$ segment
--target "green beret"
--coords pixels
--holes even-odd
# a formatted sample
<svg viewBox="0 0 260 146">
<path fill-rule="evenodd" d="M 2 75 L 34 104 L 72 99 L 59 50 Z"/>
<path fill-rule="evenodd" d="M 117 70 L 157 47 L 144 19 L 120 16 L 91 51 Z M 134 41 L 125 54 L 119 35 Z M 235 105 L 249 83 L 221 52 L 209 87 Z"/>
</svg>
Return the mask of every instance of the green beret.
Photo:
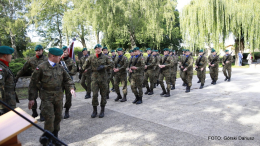
<svg viewBox="0 0 260 146">
<path fill-rule="evenodd" d="M 185 52 L 190 52 L 190 50 L 188 49 L 186 49 Z"/>
<path fill-rule="evenodd" d="M 139 47 L 135 47 L 133 51 L 140 50 L 140 48 Z"/>
<path fill-rule="evenodd" d="M 42 50 L 44 48 L 40 45 L 38 45 L 35 47 L 35 51 Z"/>
<path fill-rule="evenodd" d="M 147 48 L 146 51 L 151 50 L 151 48 Z"/>
<path fill-rule="evenodd" d="M 99 44 L 97 44 L 94 48 L 94 49 L 97 48 L 101 48 L 103 47 Z"/>
<path fill-rule="evenodd" d="M 200 51 L 199 49 L 199 53 L 202 53 L 203 52 L 202 48 Z"/>
<path fill-rule="evenodd" d="M 162 51 L 171 51 L 167 48 L 166 48 Z"/>
<path fill-rule="evenodd" d="M 225 50 L 225 52 L 229 52 L 229 50 Z"/>
<path fill-rule="evenodd" d="M 176 50 L 172 50 L 173 54 L 175 51 Z"/>
<path fill-rule="evenodd" d="M 133 51 L 134 50 L 129 50 L 129 53 L 132 53 Z"/>
<path fill-rule="evenodd" d="M 211 51 L 211 53 L 216 52 L 213 48 Z"/>
<path fill-rule="evenodd" d="M 111 53 L 115 52 L 115 50 L 111 50 Z"/>
<path fill-rule="evenodd" d="M 83 48 L 82 52 L 85 51 L 87 51 L 87 48 Z"/>
<path fill-rule="evenodd" d="M 8 54 L 8 55 L 13 53 L 14 51 L 14 49 L 10 47 L 6 46 L 0 46 L 0 54 Z"/>
<path fill-rule="evenodd" d="M 108 49 L 109 48 L 105 47 L 101 49 L 103 50 L 102 51 L 106 49 L 107 51 Z"/>
<path fill-rule="evenodd" d="M 158 52 L 158 50 L 153 50 L 154 52 Z"/>
<path fill-rule="evenodd" d="M 63 53 L 64 52 L 60 49 L 56 48 L 50 48 L 49 51 L 50 54 L 57 56 L 61 56 Z"/>
<path fill-rule="evenodd" d="M 184 52 L 187 50 L 185 49 L 181 50 Z"/>
<path fill-rule="evenodd" d="M 68 47 L 67 46 L 63 46 L 62 49 L 64 51 L 68 49 Z M 58 56 L 58 55 L 57 54 L 57 56 Z"/>
<path fill-rule="evenodd" d="M 118 48 L 117 51 L 123 51 L 123 49 L 122 48 Z"/>
</svg>

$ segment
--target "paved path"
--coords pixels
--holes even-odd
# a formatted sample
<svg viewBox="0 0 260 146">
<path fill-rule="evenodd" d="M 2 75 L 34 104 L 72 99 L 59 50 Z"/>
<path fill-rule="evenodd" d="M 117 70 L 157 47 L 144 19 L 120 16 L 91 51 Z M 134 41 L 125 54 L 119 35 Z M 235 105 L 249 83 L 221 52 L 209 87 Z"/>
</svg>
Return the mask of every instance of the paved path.
<svg viewBox="0 0 260 146">
<path fill-rule="evenodd" d="M 105 117 L 102 119 L 98 118 L 92 119 L 90 116 L 92 112 L 91 99 L 84 99 L 84 93 L 77 93 L 77 97 L 73 99 L 73 105 L 70 113 L 72 117 L 66 120 L 62 120 L 61 124 L 60 139 L 72 146 L 90 145 L 113 146 L 133 145 L 136 146 L 159 146 L 184 145 L 199 146 L 203 145 L 207 146 L 214 145 L 260 145 L 260 70 L 240 69 L 233 69 L 232 82 L 223 82 L 224 78 L 222 72 L 219 73 L 219 79 L 216 85 L 210 85 L 211 80 L 207 74 L 206 84 L 204 89 L 199 89 L 196 76 L 193 77 L 193 85 L 190 93 L 184 93 L 185 87 L 181 87 L 182 81 L 177 78 L 176 89 L 171 92 L 171 97 L 166 98 L 158 96 L 161 92 L 159 86 L 154 90 L 155 94 L 152 96 L 145 95 L 141 106 L 130 103 L 135 99 L 129 86 L 128 88 L 128 101 L 124 103 L 114 102 L 116 94 L 111 92 L 106 108 Z M 39 145 L 38 140 L 41 134 L 41 132 L 35 128 L 31 128 L 19 135 L 19 139 L 24 146 L 32 146 Z M 23 100 L 18 106 L 31 114 L 27 107 L 27 100 Z M 246 137 L 253 137 L 255 140 L 239 140 L 239 136 Z M 209 136 L 220 136 L 221 140 L 208 140 Z M 225 136 L 236 137 L 238 140 L 224 140 Z M 43 126 L 43 122 L 38 122 L 39 125 Z"/>
</svg>

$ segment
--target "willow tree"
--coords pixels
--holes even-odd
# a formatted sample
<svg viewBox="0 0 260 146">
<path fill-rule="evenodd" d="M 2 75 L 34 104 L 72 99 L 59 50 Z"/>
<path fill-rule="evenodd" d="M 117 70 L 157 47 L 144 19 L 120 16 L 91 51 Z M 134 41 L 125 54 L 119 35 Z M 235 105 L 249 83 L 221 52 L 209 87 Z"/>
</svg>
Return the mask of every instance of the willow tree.
<svg viewBox="0 0 260 146">
<path fill-rule="evenodd" d="M 190 46 L 191 48 L 196 45 L 203 47 L 208 44 L 213 43 L 216 49 L 225 49 L 222 47 L 220 47 L 219 42 L 222 42 L 224 45 L 225 40 L 232 34 L 234 35 L 236 60 L 236 65 L 238 65 L 238 51 L 244 51 L 244 48 L 250 48 L 252 51 L 256 48 L 260 47 L 260 20 L 260 9 L 259 11 L 260 4 L 260 0 L 192 0 L 189 5 L 185 6 L 182 12 L 181 17 L 181 29 L 183 36 L 184 42 Z"/>
<path fill-rule="evenodd" d="M 176 0 L 146 0 L 148 1 L 140 0 L 95 0 L 97 1 L 89 0 L 72 0 L 75 9 L 76 9 L 80 12 L 84 13 L 88 20 L 95 30 L 104 32 L 109 36 L 116 30 L 118 35 L 123 35 L 128 37 L 131 43 L 132 49 L 136 44 L 136 40 L 145 38 L 150 37 L 154 38 L 154 41 L 158 43 L 162 40 L 163 29 L 160 23 L 161 21 L 165 21 L 167 26 L 167 31 L 170 32 L 173 27 L 174 23 L 174 12 L 176 5 Z"/>
</svg>

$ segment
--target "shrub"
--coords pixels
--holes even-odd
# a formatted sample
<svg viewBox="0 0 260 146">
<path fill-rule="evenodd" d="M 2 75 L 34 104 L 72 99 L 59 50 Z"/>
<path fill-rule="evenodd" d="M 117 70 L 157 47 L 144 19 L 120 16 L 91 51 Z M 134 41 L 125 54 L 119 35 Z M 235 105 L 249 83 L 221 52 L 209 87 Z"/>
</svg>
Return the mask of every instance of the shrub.
<svg viewBox="0 0 260 146">
<path fill-rule="evenodd" d="M 14 75 L 16 75 L 19 70 L 21 70 L 22 66 L 23 68 L 23 63 L 17 62 L 12 62 L 8 64 L 10 65 L 9 66 Z"/>
</svg>

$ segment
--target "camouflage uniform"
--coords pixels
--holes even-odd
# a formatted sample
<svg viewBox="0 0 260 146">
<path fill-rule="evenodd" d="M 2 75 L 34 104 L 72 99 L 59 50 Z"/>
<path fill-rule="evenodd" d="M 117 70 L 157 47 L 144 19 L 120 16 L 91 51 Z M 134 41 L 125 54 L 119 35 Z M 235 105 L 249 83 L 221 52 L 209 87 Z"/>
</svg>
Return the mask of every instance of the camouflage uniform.
<svg viewBox="0 0 260 146">
<path fill-rule="evenodd" d="M 191 86 L 192 86 L 193 70 L 193 64 L 194 60 L 192 56 L 190 54 L 189 57 L 186 63 L 185 62 L 185 60 L 186 60 L 188 56 L 185 56 L 185 57 L 184 61 L 182 65 L 184 67 L 183 69 L 187 68 L 187 70 L 186 71 L 182 71 L 182 77 L 184 81 L 187 86 L 186 88 L 186 92 L 189 92 Z M 184 62 L 186 64 L 184 66 Z"/>
<path fill-rule="evenodd" d="M 170 86 L 171 78 L 171 73 L 174 63 L 173 57 L 169 55 L 164 55 L 160 60 L 159 64 L 161 65 L 165 65 L 165 67 L 163 68 L 161 68 L 161 72 L 159 76 L 159 80 L 161 87 L 163 91 L 164 92 L 159 95 L 162 95 L 167 94 L 164 96 L 168 97 L 170 96 L 170 92 L 171 84 Z M 167 92 L 166 92 L 163 80 L 165 78 L 167 86 Z"/>
<path fill-rule="evenodd" d="M 13 108 L 16 108 L 16 102 L 20 103 L 19 102 L 19 101 L 16 94 L 15 90 L 16 82 L 15 84 L 15 79 L 13 74 L 9 67 L 5 65 L 1 60 L 0 62 L 0 100 L 6 103 Z M 4 113 L 8 112 L 10 110 L 0 104 L 0 110 L 3 110 Z M 1 112 L 0 114 L 1 116 Z"/>
<path fill-rule="evenodd" d="M 155 76 L 154 73 L 156 68 L 158 64 L 157 58 L 151 54 L 149 55 L 151 56 L 147 55 L 149 56 L 145 58 L 145 64 L 147 65 L 147 69 L 145 70 L 144 77 L 144 83 L 147 89 L 148 90 L 144 93 L 150 95 L 154 94 L 153 93 L 154 83 L 155 78 L 153 77 Z M 149 89 L 148 79 L 149 77 L 150 83 L 150 87 Z"/>
<path fill-rule="evenodd" d="M 185 60 L 186 56 L 184 54 L 180 56 L 180 60 L 181 64 L 183 64 Z M 186 86 L 184 79 L 182 75 L 183 75 L 183 72 L 180 68 L 180 76 L 183 82 L 183 85 L 181 86 Z M 178 66 L 181 67 L 181 65 Z"/>
<path fill-rule="evenodd" d="M 198 83 L 202 82 L 201 83 L 202 88 L 203 87 L 205 82 L 206 74 L 207 59 L 203 54 L 202 59 L 201 56 L 199 56 L 196 60 L 195 66 L 196 65 L 198 64 L 198 68 L 196 69 L 197 71 L 197 76 L 199 80 Z M 201 60 L 199 64 L 198 63 L 200 59 L 201 58 Z M 201 68 L 203 68 L 203 71 L 201 71 Z"/>
<path fill-rule="evenodd" d="M 113 70 L 112 71 L 110 79 L 112 86 L 112 90 L 114 90 L 114 78 L 115 74 Z M 115 64 L 115 58 L 118 56 L 116 55 L 110 57 L 112 58 L 112 59 Z"/>
<path fill-rule="evenodd" d="M 46 56 L 42 55 L 40 58 L 36 57 L 37 56 L 32 57 L 26 62 L 21 70 L 17 73 L 16 77 L 16 81 L 18 81 L 19 77 L 23 76 L 23 74 L 27 72 L 30 69 L 32 73 L 36 68 L 37 66 L 45 61 L 49 60 L 48 59 Z M 38 90 L 37 89 L 38 93 L 35 97 L 31 97 L 34 98 L 34 104 L 32 108 L 34 110 L 38 109 L 37 108 L 37 100 L 36 100 L 38 97 L 40 90 L 41 85 L 39 83 L 36 85 Z"/>
<path fill-rule="evenodd" d="M 71 77 L 77 73 L 77 68 L 76 64 L 74 60 L 68 57 L 65 57 L 61 60 L 64 61 L 67 67 L 69 72 L 68 73 Z M 63 92 L 65 89 L 66 101 L 64 105 L 64 108 L 66 108 L 66 110 L 69 110 L 72 104 L 71 102 L 72 98 L 72 94 L 71 96 L 69 85 L 68 87 L 66 84 L 63 84 Z"/>
<path fill-rule="evenodd" d="M 157 81 L 158 82 L 160 71 L 160 69 L 158 65 L 161 59 L 161 57 L 159 54 L 155 56 L 157 60 L 157 66 L 155 67 L 154 80 L 154 87 L 156 87 L 156 82 L 158 85 Z"/>
<path fill-rule="evenodd" d="M 112 68 L 108 68 L 106 69 L 107 71 L 107 86 L 108 90 L 107 88 L 107 94 L 106 98 L 109 99 L 109 95 L 110 91 L 109 87 L 111 79 L 112 79 L 112 72 L 113 72 Z M 114 65 L 113 58 L 112 60 L 111 56 L 107 55 L 106 56 L 110 58 L 111 62 L 110 60 L 110 66 L 113 67 Z"/>
<path fill-rule="evenodd" d="M 225 81 L 227 80 L 230 81 L 231 77 L 231 70 L 233 59 L 232 55 L 231 57 L 230 55 L 226 62 L 229 61 L 229 63 L 226 63 L 223 67 L 223 73 L 226 78 Z M 224 55 L 223 58 L 222 63 L 224 63 L 224 62 L 228 56 L 226 55 Z"/>
<path fill-rule="evenodd" d="M 140 55 L 133 57 L 133 60 L 131 65 L 130 66 L 130 67 L 134 66 L 138 68 L 136 70 L 132 70 L 131 77 L 130 82 L 131 80 L 131 87 L 132 91 L 134 94 L 136 98 L 135 102 L 132 103 L 137 103 L 139 101 L 143 102 L 142 101 L 143 94 L 142 87 L 143 80 L 144 76 L 143 78 L 144 68 L 145 64 L 144 59 L 141 55 L 140 53 Z"/>
<path fill-rule="evenodd" d="M 219 63 L 218 65 L 219 61 L 219 57 L 216 62 L 215 60 L 214 64 L 213 62 L 214 66 L 215 67 L 210 66 L 210 75 L 213 82 L 211 83 L 214 84 L 218 79 L 218 75 Z M 213 56 L 211 53 L 208 58 L 209 63 L 211 63 L 214 58 L 218 56 L 217 55 Z"/>
<path fill-rule="evenodd" d="M 52 66 L 48 60 L 37 67 L 32 75 L 30 84 L 29 85 L 29 100 L 34 100 L 33 96 L 34 97 L 37 96 L 38 92 L 37 86 L 36 86 L 40 81 L 41 85 L 41 89 L 40 96 L 42 101 L 41 104 L 41 112 L 45 118 L 44 129 L 48 130 L 51 132 L 60 130 L 60 122 L 62 118 L 63 95 L 63 90 L 62 92 L 63 84 L 66 84 L 70 89 L 74 89 L 74 84 L 70 76 L 69 75 L 60 64 L 56 64 L 55 66 Z"/>
<path fill-rule="evenodd" d="M 130 67 L 133 63 L 133 61 L 135 56 L 134 55 L 130 57 L 129 62 L 128 68 L 130 68 Z M 128 72 L 128 77 L 129 75 L 128 80 L 130 83 L 131 81 L 131 77 L 132 73 Z"/>
<path fill-rule="evenodd" d="M 178 56 L 172 55 L 173 61 L 174 61 L 173 66 L 171 70 L 171 79 L 172 89 L 171 87 L 172 90 L 175 89 L 175 84 L 177 71 L 178 61 Z"/>
<path fill-rule="evenodd" d="M 91 89 L 91 76 L 92 72 L 90 67 L 89 69 L 88 67 L 87 72 L 84 72 L 83 68 L 82 70 L 83 66 L 83 65 L 89 56 L 90 55 L 85 55 L 87 56 L 83 56 L 80 58 L 79 65 L 81 67 L 83 74 L 82 72 L 82 76 L 80 82 L 82 86 L 85 90 L 87 92 L 87 96 L 88 94 L 90 99 Z M 86 84 L 87 82 L 87 86 Z"/>
<path fill-rule="evenodd" d="M 100 89 L 101 99 L 101 103 L 100 101 L 101 106 L 105 106 L 107 102 L 106 99 L 106 98 L 108 91 L 107 82 L 108 84 L 108 77 L 107 70 L 111 68 L 112 62 L 112 60 L 110 56 L 107 56 L 101 53 L 98 58 L 94 55 L 90 56 L 83 65 L 83 69 L 85 70 L 86 68 L 91 67 L 92 71 L 91 81 L 92 87 L 93 96 L 92 100 L 92 104 L 93 106 L 97 106 L 99 105 L 98 98 L 98 92 Z M 101 65 L 105 67 L 104 68 L 100 70 L 98 70 Z"/>
<path fill-rule="evenodd" d="M 122 83 L 123 89 L 122 89 L 124 96 L 124 100 L 123 98 L 122 102 L 126 101 L 127 89 L 127 73 L 126 69 L 128 66 L 128 61 L 127 57 L 126 57 L 122 55 L 119 59 L 119 56 L 116 57 L 114 63 L 115 68 L 119 69 L 119 71 L 114 73 L 115 79 L 114 78 L 115 83 L 114 81 L 115 92 L 116 92 L 118 96 L 116 101 L 117 101 L 122 98 L 120 93 L 119 86 L 120 82 Z"/>
</svg>

